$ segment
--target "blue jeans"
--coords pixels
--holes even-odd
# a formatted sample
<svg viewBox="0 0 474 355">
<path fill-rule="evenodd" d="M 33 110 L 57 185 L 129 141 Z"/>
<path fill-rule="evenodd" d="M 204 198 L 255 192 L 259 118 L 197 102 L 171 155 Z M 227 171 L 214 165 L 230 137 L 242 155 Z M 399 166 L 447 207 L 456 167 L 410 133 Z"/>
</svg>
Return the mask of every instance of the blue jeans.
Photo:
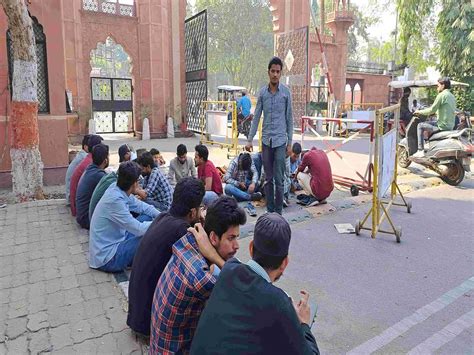
<svg viewBox="0 0 474 355">
<path fill-rule="evenodd" d="M 423 150 L 424 148 L 424 137 L 423 133 L 426 131 L 431 132 L 437 131 L 439 130 L 437 124 L 437 122 L 423 122 L 418 124 L 417 128 L 418 140 L 418 150 Z"/>
<path fill-rule="evenodd" d="M 238 187 L 232 184 L 226 184 L 225 187 L 225 193 L 226 195 L 234 197 L 236 200 L 240 202 L 245 201 L 250 201 L 251 199 L 251 195 L 248 191 L 248 188 L 252 181 L 248 180 L 246 182 L 246 190 L 244 191 L 242 190 Z M 254 192 L 256 192 L 258 188 L 255 188 Z"/>
<path fill-rule="evenodd" d="M 265 192 L 268 212 L 274 212 L 282 214 L 283 206 L 284 182 L 284 178 L 286 167 L 286 146 L 285 144 L 278 147 L 269 147 L 262 143 L 262 155 L 263 165 L 265 172 Z"/>
<path fill-rule="evenodd" d="M 206 191 L 204 196 L 202 202 L 206 207 L 210 205 L 213 202 L 218 199 L 219 195 L 213 191 Z"/>
<path fill-rule="evenodd" d="M 136 236 L 126 230 L 125 235 L 125 240 L 120 243 L 114 256 L 111 260 L 98 269 L 106 272 L 110 272 L 114 273 L 123 271 L 127 267 L 131 266 L 137 249 L 141 240 L 142 236 Z M 141 215 L 136 218 L 141 222 L 150 221 L 154 220 L 149 216 L 145 215 Z"/>
</svg>

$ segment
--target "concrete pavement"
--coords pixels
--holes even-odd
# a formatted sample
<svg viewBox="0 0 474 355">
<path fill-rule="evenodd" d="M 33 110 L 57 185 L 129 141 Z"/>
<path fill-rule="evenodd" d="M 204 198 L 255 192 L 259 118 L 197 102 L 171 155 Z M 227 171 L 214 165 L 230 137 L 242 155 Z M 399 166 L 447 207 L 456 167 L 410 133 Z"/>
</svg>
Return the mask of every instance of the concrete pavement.
<svg viewBox="0 0 474 355">
<path fill-rule="evenodd" d="M 132 335 L 126 324 L 126 301 L 112 276 L 89 268 L 86 257 L 88 249 L 88 238 L 86 232 L 80 229 L 66 208 L 64 200 L 46 200 L 13 205 L 0 210 L 0 330 L 0 354 L 19 354 L 49 352 L 64 354 L 76 353 L 80 354 L 97 353 L 141 353 L 141 348 Z"/>
</svg>

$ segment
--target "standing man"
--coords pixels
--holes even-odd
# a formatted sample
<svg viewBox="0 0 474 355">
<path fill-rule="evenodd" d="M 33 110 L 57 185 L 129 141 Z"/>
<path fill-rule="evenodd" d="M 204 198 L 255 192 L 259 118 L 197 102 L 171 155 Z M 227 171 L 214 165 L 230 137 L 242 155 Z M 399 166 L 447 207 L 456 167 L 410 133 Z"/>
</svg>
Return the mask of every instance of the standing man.
<svg viewBox="0 0 474 355">
<path fill-rule="evenodd" d="M 72 176 L 76 168 L 85 158 L 89 152 L 88 143 L 90 136 L 89 134 L 83 137 L 82 144 L 82 150 L 77 153 L 75 157 L 71 162 L 68 167 L 66 174 L 65 184 L 66 188 L 65 195 L 67 205 L 69 205 L 70 201 L 69 202 L 70 188 L 70 184 Z"/>
<path fill-rule="evenodd" d="M 269 84 L 261 89 L 258 95 L 258 99 L 246 147 L 247 150 L 251 151 L 253 146 L 252 142 L 258 128 L 261 115 L 263 110 L 264 118 L 262 132 L 262 153 L 263 165 L 266 176 L 265 193 L 267 204 L 267 211 L 281 214 L 283 208 L 284 178 L 286 166 L 285 159 L 287 155 L 291 154 L 291 147 L 293 132 L 293 123 L 291 94 L 288 88 L 279 82 L 281 75 L 283 64 L 280 58 L 274 56 L 268 64 L 268 75 L 270 80 Z"/>
<path fill-rule="evenodd" d="M 418 110 L 414 112 L 414 115 L 421 115 L 426 116 L 436 112 L 437 118 L 437 122 L 422 122 L 417 125 L 418 141 L 418 152 L 412 156 L 417 158 L 424 157 L 424 132 L 426 131 L 431 133 L 438 130 L 448 131 L 453 130 L 455 125 L 455 120 L 456 100 L 454 96 L 450 91 L 451 86 L 450 79 L 446 77 L 438 79 L 437 89 L 438 94 L 432 106 L 423 110 Z"/>
<path fill-rule="evenodd" d="M 187 147 L 183 144 L 179 144 L 177 147 L 177 156 L 170 161 L 169 173 L 168 178 L 171 184 L 174 185 L 178 183 L 182 178 L 190 176 L 197 177 L 196 169 L 193 161 L 192 157 L 187 157 Z"/>
</svg>

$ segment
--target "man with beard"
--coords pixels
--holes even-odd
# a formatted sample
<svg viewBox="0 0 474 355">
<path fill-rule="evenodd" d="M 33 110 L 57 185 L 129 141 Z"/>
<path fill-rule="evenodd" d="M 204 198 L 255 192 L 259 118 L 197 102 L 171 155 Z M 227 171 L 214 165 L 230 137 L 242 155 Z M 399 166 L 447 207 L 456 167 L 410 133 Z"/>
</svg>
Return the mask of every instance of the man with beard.
<svg viewBox="0 0 474 355">
<path fill-rule="evenodd" d="M 193 177 L 185 177 L 178 182 L 174 191 L 172 204 L 169 212 L 163 213 L 154 221 L 144 236 L 136 253 L 133 263 L 133 268 L 131 273 L 128 293 L 129 299 L 128 317 L 127 322 L 131 329 L 147 338 L 150 333 L 151 312 L 153 296 L 157 282 L 171 257 L 173 244 L 186 234 L 189 227 L 201 220 L 200 207 L 204 194 L 204 186 L 201 181 Z"/>
<path fill-rule="evenodd" d="M 191 354 L 301 354 L 319 354 L 319 349 L 310 328 L 311 321 L 310 308 L 308 303 L 309 295 L 306 291 L 301 291 L 301 298 L 298 303 L 294 303 L 283 290 L 273 285 L 283 274 L 289 262 L 288 256 L 291 232 L 288 222 L 281 216 L 275 213 L 268 213 L 258 218 L 254 232 L 254 238 L 249 245 L 251 260 L 245 264 L 236 259 L 231 259 L 225 264 L 204 310 L 201 315 L 192 343 Z"/>
<path fill-rule="evenodd" d="M 169 172 L 168 178 L 171 184 L 173 185 L 179 182 L 183 178 L 188 176 L 197 177 L 197 173 L 192 157 L 187 157 L 187 147 L 183 144 L 177 145 L 177 156 L 170 161 Z"/>
<path fill-rule="evenodd" d="M 101 178 L 106 175 L 105 169 L 109 166 L 109 146 L 102 144 L 95 145 L 92 150 L 92 164 L 88 166 L 81 178 L 78 185 L 75 204 L 76 204 L 76 221 L 82 228 L 89 229 L 90 220 L 89 219 L 89 206 L 91 198 L 95 188 L 101 179 Z"/>
<path fill-rule="evenodd" d="M 150 354 L 188 353 L 190 348 L 193 335 L 203 309 L 216 281 L 217 273 L 224 263 L 235 255 L 239 247 L 238 241 L 240 230 L 240 226 L 246 223 L 246 214 L 238 205 L 234 197 L 222 196 L 216 200 L 208 207 L 205 219 L 204 229 L 206 236 L 201 239 L 207 241 L 209 248 L 201 248 L 199 238 L 190 233 L 186 234 L 173 245 L 173 254 L 162 274 L 157 284 L 153 300 L 152 311 L 152 321 L 150 345 Z M 201 231 L 200 225 L 196 224 L 196 230 Z"/>
</svg>

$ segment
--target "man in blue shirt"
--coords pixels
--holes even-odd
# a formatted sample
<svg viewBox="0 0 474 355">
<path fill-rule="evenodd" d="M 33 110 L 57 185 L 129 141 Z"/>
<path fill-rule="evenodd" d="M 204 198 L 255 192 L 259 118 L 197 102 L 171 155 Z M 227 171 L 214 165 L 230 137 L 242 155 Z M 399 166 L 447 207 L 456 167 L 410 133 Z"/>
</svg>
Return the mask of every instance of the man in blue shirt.
<svg viewBox="0 0 474 355">
<path fill-rule="evenodd" d="M 250 115 L 251 109 L 251 102 L 247 95 L 246 97 L 246 91 L 242 92 L 242 98 L 238 101 L 237 106 L 237 110 L 241 110 L 241 112 L 244 118 Z"/>
<path fill-rule="evenodd" d="M 93 268 L 108 272 L 119 272 L 131 265 L 141 238 L 150 226 L 153 219 L 159 215 L 159 211 L 154 207 L 138 200 L 133 194 L 139 189 L 138 181 L 141 171 L 140 167 L 135 162 L 127 161 L 119 165 L 117 182 L 111 184 L 97 205 L 92 216 L 89 238 L 89 266 Z M 136 220 L 129 212 L 134 212 L 140 214 Z"/>
<path fill-rule="evenodd" d="M 264 116 L 262 131 L 262 153 L 263 165 L 266 175 L 265 193 L 267 204 L 267 211 L 281 214 L 283 208 L 284 178 L 286 166 L 285 161 L 286 155 L 291 153 L 291 147 L 293 131 L 293 124 L 291 94 L 288 88 L 279 82 L 281 75 L 283 64 L 280 58 L 274 56 L 268 65 L 269 85 L 262 88 L 259 93 L 256 107 L 246 147 L 247 150 L 251 151 L 253 147 L 252 142 L 258 128 L 261 115 L 263 110 Z"/>
<path fill-rule="evenodd" d="M 68 167 L 66 174 L 65 183 L 65 193 L 66 203 L 69 205 L 70 186 L 71 178 L 77 166 L 82 162 L 89 152 L 88 143 L 90 136 L 89 134 L 83 137 L 82 144 L 82 150 L 77 153 L 75 157 L 71 162 Z"/>
<path fill-rule="evenodd" d="M 93 163 L 87 167 L 79 182 L 76 197 L 76 221 L 82 228 L 89 229 L 90 220 L 89 219 L 89 206 L 91 198 L 95 188 L 101 179 L 106 173 L 104 169 L 109 165 L 109 146 L 102 144 L 97 144 L 92 150 L 92 159 Z"/>
</svg>

